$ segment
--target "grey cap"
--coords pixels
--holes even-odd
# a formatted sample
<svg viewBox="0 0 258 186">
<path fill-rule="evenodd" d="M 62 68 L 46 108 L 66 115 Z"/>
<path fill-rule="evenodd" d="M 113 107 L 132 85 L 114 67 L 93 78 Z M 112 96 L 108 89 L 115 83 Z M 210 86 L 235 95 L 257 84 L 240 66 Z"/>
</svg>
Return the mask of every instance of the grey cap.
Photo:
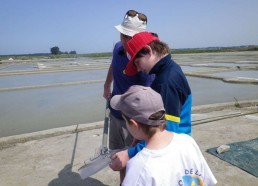
<svg viewBox="0 0 258 186">
<path fill-rule="evenodd" d="M 129 88 L 125 93 L 121 95 L 114 95 L 110 101 L 110 104 L 113 109 L 121 111 L 124 114 L 131 119 L 135 119 L 134 120 L 143 124 L 156 126 L 161 124 L 163 123 L 158 120 L 153 120 L 149 119 L 151 115 L 157 112 L 161 111 L 165 111 L 161 95 L 155 91 L 151 88 L 138 85 L 134 85 Z"/>
</svg>

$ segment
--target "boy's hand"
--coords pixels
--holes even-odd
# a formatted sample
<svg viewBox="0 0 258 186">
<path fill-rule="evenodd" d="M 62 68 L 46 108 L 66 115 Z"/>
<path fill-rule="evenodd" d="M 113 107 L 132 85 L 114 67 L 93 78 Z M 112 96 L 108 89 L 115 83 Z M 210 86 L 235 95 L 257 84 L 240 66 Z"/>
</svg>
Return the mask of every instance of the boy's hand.
<svg viewBox="0 0 258 186">
<path fill-rule="evenodd" d="M 118 152 L 117 153 L 113 155 L 111 159 L 111 163 L 109 165 L 111 169 L 115 171 L 119 171 L 125 168 L 127 163 L 130 158 L 129 159 L 128 151 L 126 150 Z"/>
</svg>

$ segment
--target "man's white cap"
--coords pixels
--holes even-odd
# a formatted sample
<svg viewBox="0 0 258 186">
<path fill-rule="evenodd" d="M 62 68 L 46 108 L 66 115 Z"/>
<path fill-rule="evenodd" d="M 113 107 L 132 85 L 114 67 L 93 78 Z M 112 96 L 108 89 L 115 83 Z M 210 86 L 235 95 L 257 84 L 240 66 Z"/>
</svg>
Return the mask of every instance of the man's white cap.
<svg viewBox="0 0 258 186">
<path fill-rule="evenodd" d="M 122 24 L 115 26 L 116 29 L 121 33 L 128 36 L 132 37 L 136 34 L 140 32 L 146 31 L 146 27 L 147 23 L 146 21 L 143 21 L 138 18 L 138 16 L 133 16 L 135 17 L 129 16 L 125 16 L 124 20 L 123 20 Z"/>
</svg>

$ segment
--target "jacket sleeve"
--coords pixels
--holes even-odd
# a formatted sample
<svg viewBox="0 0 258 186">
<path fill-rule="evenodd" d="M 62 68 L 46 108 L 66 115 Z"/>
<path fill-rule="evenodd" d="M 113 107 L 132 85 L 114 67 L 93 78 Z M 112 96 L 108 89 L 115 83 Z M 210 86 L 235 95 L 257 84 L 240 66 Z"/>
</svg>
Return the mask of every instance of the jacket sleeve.
<svg viewBox="0 0 258 186">
<path fill-rule="evenodd" d="M 128 150 L 128 154 L 131 159 L 133 157 L 146 146 L 146 142 L 143 140 L 141 140 L 141 141 L 134 146 L 135 147 L 130 147 Z"/>
<path fill-rule="evenodd" d="M 141 81 L 141 85 L 146 86 L 150 86 L 154 80 L 155 79 L 155 75 L 153 74 L 147 74 L 143 72 L 139 72 L 141 80 L 139 81 Z"/>
</svg>

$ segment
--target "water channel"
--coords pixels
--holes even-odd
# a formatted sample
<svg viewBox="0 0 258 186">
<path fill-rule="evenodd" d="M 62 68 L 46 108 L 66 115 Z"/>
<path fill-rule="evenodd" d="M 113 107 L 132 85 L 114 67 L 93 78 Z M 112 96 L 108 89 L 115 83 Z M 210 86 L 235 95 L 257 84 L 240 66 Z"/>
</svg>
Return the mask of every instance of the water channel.
<svg viewBox="0 0 258 186">
<path fill-rule="evenodd" d="M 100 121 L 104 120 L 105 101 L 102 96 L 103 90 L 103 82 L 106 76 L 107 68 L 103 69 L 99 69 L 61 72 L 60 71 L 48 73 L 37 73 L 33 74 L 19 73 L 15 75 L 0 75 L 0 137 L 20 134 L 32 132 L 54 128 Z M 258 99 L 258 84 L 248 84 L 227 83 L 220 80 L 192 77 L 187 75 L 187 78 L 191 87 L 193 96 L 193 106 L 207 104 L 239 101 L 246 100 Z M 7 66 L 1 68 L 1 72 L 8 72 L 25 70 L 36 71 L 34 68 L 35 64 L 22 64 L 18 63 L 17 65 Z M 225 72 L 215 74 L 221 76 L 240 76 L 257 78 L 257 70 L 247 71 Z M 185 71 L 208 68 L 200 66 L 198 67 L 184 66 L 187 64 L 182 64 L 183 71 Z M 258 65 L 258 60 L 257 56 L 250 59 L 254 65 Z M 68 82 L 72 84 L 67 85 L 49 87 L 46 85 L 56 85 Z M 80 59 L 78 63 L 74 60 L 72 64 L 77 64 L 83 61 L 85 65 L 85 60 Z M 93 83 L 86 83 L 93 80 L 98 80 L 101 82 Z M 103 63 L 108 63 L 110 59 L 102 60 Z M 49 67 L 51 63 L 49 61 L 45 68 Z M 26 87 L 23 89 L 15 89 L 18 87 Z M 33 87 L 33 86 L 45 85 L 42 87 Z M 73 84 L 77 82 L 84 82 L 80 84 Z M 183 60 L 179 55 L 178 60 Z M 248 62 L 243 57 L 242 61 Z M 224 61 L 228 61 L 227 56 Z M 11 88 L 7 91 L 3 89 Z"/>
</svg>

